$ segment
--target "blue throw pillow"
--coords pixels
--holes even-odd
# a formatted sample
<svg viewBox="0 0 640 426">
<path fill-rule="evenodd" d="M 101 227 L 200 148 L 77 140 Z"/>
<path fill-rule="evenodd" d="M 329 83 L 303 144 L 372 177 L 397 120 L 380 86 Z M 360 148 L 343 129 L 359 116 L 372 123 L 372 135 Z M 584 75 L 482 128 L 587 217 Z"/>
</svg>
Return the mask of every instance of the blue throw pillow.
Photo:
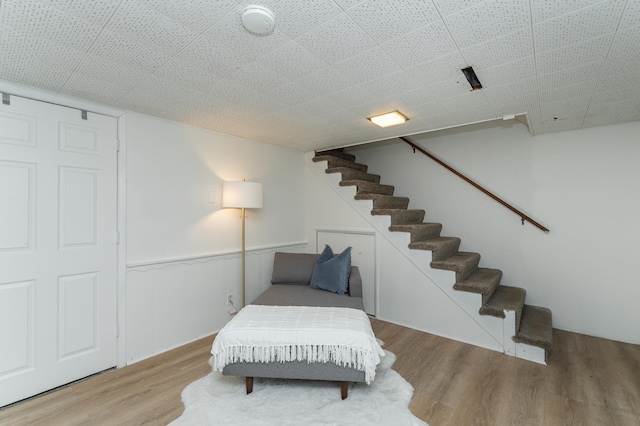
<svg viewBox="0 0 640 426">
<path fill-rule="evenodd" d="M 321 255 L 317 260 L 311 277 L 310 288 L 326 290 L 339 294 L 346 294 L 348 291 L 348 284 L 351 268 L 351 247 L 347 247 L 343 252 L 335 256 L 330 246 L 326 245 Z"/>
</svg>

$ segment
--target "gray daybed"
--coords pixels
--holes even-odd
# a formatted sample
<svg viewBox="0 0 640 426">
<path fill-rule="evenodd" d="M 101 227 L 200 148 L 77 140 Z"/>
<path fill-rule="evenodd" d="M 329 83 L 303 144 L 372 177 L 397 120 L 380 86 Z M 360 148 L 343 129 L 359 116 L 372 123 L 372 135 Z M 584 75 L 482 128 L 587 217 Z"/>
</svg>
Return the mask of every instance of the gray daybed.
<svg viewBox="0 0 640 426">
<path fill-rule="evenodd" d="M 309 285 L 318 254 L 284 253 L 279 251 L 275 255 L 271 287 L 266 290 L 250 304 L 257 305 L 286 306 L 312 306 L 345 307 L 364 310 L 362 295 L 362 283 L 359 271 L 356 266 L 352 266 L 349 280 L 348 293 L 344 295 L 310 288 Z M 242 362 L 225 365 L 222 374 L 245 377 L 247 394 L 252 393 L 254 377 L 265 378 L 299 379 L 336 381 L 341 382 L 341 390 L 342 400 L 348 396 L 348 382 L 365 382 L 365 373 L 351 368 L 339 366 L 332 363 L 309 363 L 305 361 L 261 363 Z"/>
</svg>

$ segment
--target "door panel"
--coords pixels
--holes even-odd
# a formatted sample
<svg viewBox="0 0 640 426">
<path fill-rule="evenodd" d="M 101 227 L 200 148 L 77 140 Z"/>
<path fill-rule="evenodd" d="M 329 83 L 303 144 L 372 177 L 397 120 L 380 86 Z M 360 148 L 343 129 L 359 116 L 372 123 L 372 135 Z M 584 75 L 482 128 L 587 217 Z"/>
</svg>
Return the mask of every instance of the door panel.
<svg viewBox="0 0 640 426">
<path fill-rule="evenodd" d="M 0 407 L 114 366 L 117 362 L 116 342 L 117 180 L 117 122 L 115 118 L 90 113 L 85 121 L 78 110 L 12 96 L 10 105 L 0 105 Z"/>
</svg>

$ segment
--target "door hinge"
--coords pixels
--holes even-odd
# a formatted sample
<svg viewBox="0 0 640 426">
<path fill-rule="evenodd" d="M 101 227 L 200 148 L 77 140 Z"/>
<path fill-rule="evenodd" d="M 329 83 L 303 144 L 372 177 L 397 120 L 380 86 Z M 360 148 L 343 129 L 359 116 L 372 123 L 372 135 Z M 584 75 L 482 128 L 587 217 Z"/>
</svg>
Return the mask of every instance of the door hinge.
<svg viewBox="0 0 640 426">
<path fill-rule="evenodd" d="M 121 147 L 120 142 L 120 141 L 118 138 L 117 141 L 116 147 L 117 152 L 120 152 Z"/>
<path fill-rule="evenodd" d="M 120 331 L 119 324 L 116 324 L 115 327 L 115 337 L 118 338 L 120 337 Z"/>
<path fill-rule="evenodd" d="M 3 93 L 2 96 L 2 103 L 5 105 L 10 105 L 10 95 L 6 93 Z"/>
<path fill-rule="evenodd" d="M 120 244 L 120 236 L 119 231 L 116 231 L 116 244 Z"/>
</svg>

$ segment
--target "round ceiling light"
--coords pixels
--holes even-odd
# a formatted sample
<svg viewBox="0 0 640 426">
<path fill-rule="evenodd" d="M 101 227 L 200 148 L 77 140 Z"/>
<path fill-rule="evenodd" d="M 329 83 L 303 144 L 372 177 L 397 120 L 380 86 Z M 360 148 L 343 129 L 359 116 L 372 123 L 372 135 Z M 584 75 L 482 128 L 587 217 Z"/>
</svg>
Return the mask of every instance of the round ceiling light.
<svg viewBox="0 0 640 426">
<path fill-rule="evenodd" d="M 275 25 L 273 13 L 268 9 L 262 6 L 254 5 L 250 5 L 244 8 L 242 15 L 242 23 L 246 30 L 254 34 L 263 35 L 269 34 L 273 32 Z"/>
</svg>

